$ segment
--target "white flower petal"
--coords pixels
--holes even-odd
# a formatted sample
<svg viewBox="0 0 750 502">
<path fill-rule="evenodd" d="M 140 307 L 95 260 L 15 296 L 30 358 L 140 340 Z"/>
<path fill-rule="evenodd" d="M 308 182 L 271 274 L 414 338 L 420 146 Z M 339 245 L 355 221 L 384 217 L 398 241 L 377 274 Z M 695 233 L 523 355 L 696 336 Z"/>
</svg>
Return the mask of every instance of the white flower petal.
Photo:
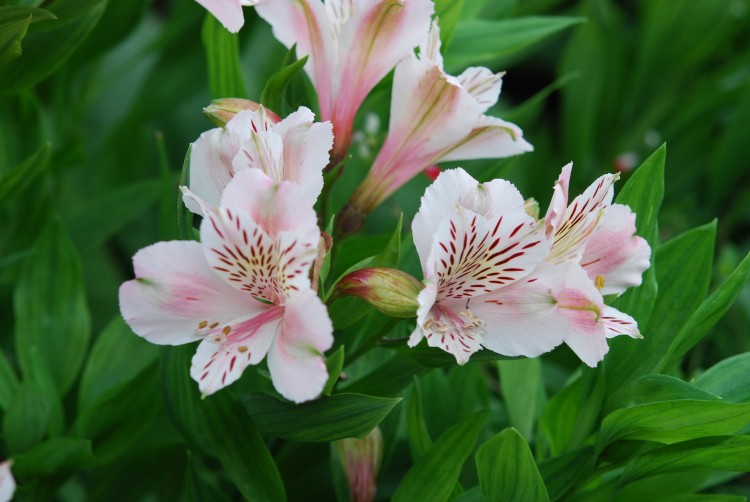
<svg viewBox="0 0 750 502">
<path fill-rule="evenodd" d="M 649 268 L 651 251 L 647 242 L 642 238 L 634 235 L 636 229 L 635 224 L 635 215 L 627 206 L 615 204 L 605 209 L 599 226 L 587 242 L 586 246 L 581 259 L 581 266 L 585 269 L 592 280 L 596 280 L 600 276 L 603 281 L 602 295 L 619 294 L 631 287 L 640 286 L 643 272 Z"/>
<path fill-rule="evenodd" d="M 211 268 L 204 257 L 200 243 L 194 242 L 171 241 L 158 243 L 140 250 L 133 258 L 136 279 L 123 283 L 119 292 L 121 314 L 135 333 L 156 344 L 177 345 L 187 343 L 202 338 L 202 332 L 207 326 L 220 325 L 258 310 L 262 305 L 250 296 L 237 291 L 225 283 Z"/>
<path fill-rule="evenodd" d="M 493 116 L 481 116 L 476 122 L 471 130 L 461 139 L 442 152 L 438 160 L 442 162 L 457 160 L 465 160 L 489 158 L 503 158 L 521 154 L 527 152 L 533 151 L 533 146 L 526 141 L 520 128 L 514 124 Z"/>
<path fill-rule="evenodd" d="M 8 502 L 12 500 L 16 485 L 14 478 L 11 471 L 12 461 L 6 460 L 0 464 L 0 502 Z"/>
<path fill-rule="evenodd" d="M 328 378 L 327 368 L 322 354 L 331 347 L 333 340 L 333 328 L 325 307 L 313 291 L 308 290 L 290 297 L 287 302 L 281 328 L 268 353 L 268 365 L 275 389 L 283 396 L 297 403 L 313 399 L 320 394 Z"/>
<path fill-rule="evenodd" d="M 240 0 L 195 0 L 219 20 L 226 29 L 233 33 L 237 33 L 244 24 L 244 19 Z"/>
<path fill-rule="evenodd" d="M 483 113 L 496 103 L 501 91 L 503 73 L 493 74 L 489 69 L 482 67 L 468 67 L 462 74 L 457 77 L 459 82 L 464 89 L 481 105 Z"/>
</svg>

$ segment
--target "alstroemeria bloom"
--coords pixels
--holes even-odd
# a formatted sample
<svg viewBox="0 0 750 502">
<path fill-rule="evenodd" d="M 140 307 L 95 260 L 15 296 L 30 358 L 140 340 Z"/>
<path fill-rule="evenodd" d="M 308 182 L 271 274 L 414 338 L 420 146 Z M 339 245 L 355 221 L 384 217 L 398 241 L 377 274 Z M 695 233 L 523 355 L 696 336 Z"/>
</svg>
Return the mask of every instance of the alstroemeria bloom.
<svg viewBox="0 0 750 502">
<path fill-rule="evenodd" d="M 332 325 L 325 307 L 311 288 L 309 272 L 316 255 L 320 235 L 312 208 L 297 205 L 303 194 L 301 188 L 290 182 L 275 182 L 258 169 L 248 169 L 236 174 L 226 187 L 219 207 L 206 212 L 200 228 L 202 242 L 175 241 L 158 243 L 141 250 L 133 257 L 136 279 L 124 283 L 120 289 L 120 307 L 123 316 L 135 333 L 154 343 L 176 345 L 201 340 L 189 371 L 204 395 L 209 395 L 238 379 L 246 366 L 257 364 L 266 356 L 274 387 L 285 397 L 296 402 L 313 399 L 320 393 L 327 379 L 327 372 L 322 353 L 332 345 Z"/>
<path fill-rule="evenodd" d="M 571 165 L 565 166 L 555 186 L 552 200 L 544 221 L 546 233 L 552 244 L 544 263 L 540 264 L 530 276 L 489 296 L 485 304 L 475 307 L 476 315 L 503 320 L 506 343 L 504 354 L 534 356 L 550 350 L 563 340 L 588 366 L 595 366 L 608 351 L 607 338 L 622 335 L 641 338 L 636 321 L 628 315 L 605 305 L 602 294 L 620 294 L 628 287 L 640 284 L 642 272 L 649 266 L 650 249 L 644 239 L 635 236 L 635 217 L 627 206 L 611 205 L 613 185 L 618 175 L 603 175 L 568 205 L 568 193 Z M 534 346 L 525 342 L 532 339 L 545 342 Z"/>
<path fill-rule="evenodd" d="M 0 502 L 8 502 L 12 500 L 16 485 L 15 480 L 11 472 L 12 461 L 8 460 L 0 463 Z"/>
<path fill-rule="evenodd" d="M 309 56 L 305 69 L 316 89 L 321 118 L 333 122 L 335 142 L 332 158 L 336 163 L 345 156 L 350 142 L 354 118 L 361 104 L 372 89 L 398 62 L 412 51 L 427 33 L 434 8 L 433 2 L 429 0 L 309 0 L 262 0 L 256 7 L 257 13 L 272 26 L 275 37 L 289 49 L 296 44 L 298 57 Z"/>
<path fill-rule="evenodd" d="M 258 0 L 195 0 L 208 11 L 231 32 L 237 33 L 244 24 L 244 18 L 242 10 L 242 6 L 251 6 L 256 4 Z"/>
<path fill-rule="evenodd" d="M 426 168 L 443 161 L 506 157 L 533 150 L 532 146 L 523 139 L 521 130 L 515 125 L 496 117 L 485 115 L 486 111 L 496 103 L 501 89 L 502 74 L 494 74 L 484 67 L 470 67 L 457 77 L 447 75 L 443 69 L 438 24 L 433 22 L 429 35 L 421 44 L 419 56 L 412 54 L 397 64 L 394 75 L 388 135 L 368 175 L 353 196 L 348 209 L 356 221 L 356 214 L 362 217 L 370 212 L 397 189 Z M 344 234 L 357 229 L 343 228 Z"/>
<path fill-rule="evenodd" d="M 488 315 L 485 305 L 494 292 L 506 289 L 532 272 L 548 253 L 549 245 L 542 225 L 524 211 L 524 199 L 512 184 L 502 179 L 480 184 L 460 168 L 443 172 L 426 191 L 412 226 L 414 240 L 423 268 L 425 287 L 418 295 L 417 325 L 409 340 L 409 345 L 414 346 L 425 336 L 430 346 L 439 347 L 454 355 L 459 365 L 467 362 L 472 354 L 483 346 L 500 353 L 519 353 L 504 345 L 504 321 L 500 317 Z M 538 333 L 529 333 L 528 338 L 534 338 Z"/>
<path fill-rule="evenodd" d="M 545 219 L 547 235 L 553 242 L 547 261 L 554 263 L 572 262 L 581 265 L 603 295 L 620 294 L 628 288 L 641 285 L 643 272 L 649 268 L 650 248 L 646 240 L 635 235 L 635 215 L 627 205 L 612 204 L 614 183 L 620 176 L 616 174 L 607 174 L 598 178 L 568 205 L 568 191 L 572 164 L 567 164 L 556 183 L 552 200 Z"/>
<path fill-rule="evenodd" d="M 198 214 L 205 212 L 201 206 L 216 207 L 221 199 L 221 193 L 235 174 L 248 169 L 259 169 L 276 182 L 293 181 L 303 189 L 296 204 L 312 207 L 323 187 L 322 170 L 329 162 L 329 151 L 333 143 L 332 126 L 328 122 L 314 123 L 314 114 L 303 106 L 279 122 L 274 114 L 268 114 L 262 106 L 255 111 L 241 111 L 222 128 L 214 128 L 202 134 L 192 146 L 190 157 L 190 175 L 189 190 L 184 199 L 189 209 Z"/>
</svg>

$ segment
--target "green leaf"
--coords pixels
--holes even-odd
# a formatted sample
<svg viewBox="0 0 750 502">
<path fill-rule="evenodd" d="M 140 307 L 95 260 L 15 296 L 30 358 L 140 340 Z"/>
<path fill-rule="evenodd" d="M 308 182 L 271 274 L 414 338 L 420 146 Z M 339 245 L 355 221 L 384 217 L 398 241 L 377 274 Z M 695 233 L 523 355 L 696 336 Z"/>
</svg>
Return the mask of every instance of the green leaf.
<svg viewBox="0 0 750 502">
<path fill-rule="evenodd" d="M 446 53 L 446 65 L 452 67 L 462 67 L 509 57 L 518 54 L 524 49 L 562 30 L 584 21 L 582 17 L 529 17 L 498 20 L 468 19 L 459 21 L 454 34 L 452 42 Z"/>
<path fill-rule="evenodd" d="M 20 6 L 4 6 L 0 8 L 0 66 L 22 54 L 21 41 L 25 36 L 30 25 L 37 22 L 52 19 L 56 17 L 50 12 L 39 8 Z"/>
<path fill-rule="evenodd" d="M 416 364 L 427 368 L 440 367 L 453 367 L 456 363 L 455 356 L 437 347 L 430 347 L 426 343 L 422 343 L 414 347 L 409 347 L 404 339 L 385 339 L 378 344 L 382 347 L 393 350 L 413 361 Z M 472 355 L 469 362 L 485 362 L 516 359 L 516 356 L 507 356 L 496 353 L 486 349 L 482 349 Z"/>
<path fill-rule="evenodd" d="M 329 377 L 321 394 L 325 396 L 330 396 L 332 391 L 340 376 L 343 368 L 345 356 L 344 347 L 342 344 L 334 353 L 327 357 L 326 361 Z"/>
<path fill-rule="evenodd" d="M 717 401 L 676 400 L 646 404 L 618 410 L 606 416 L 602 423 L 596 447 L 600 452 L 605 446 L 617 440 L 639 440 L 660 442 L 669 444 L 704 437 L 735 434 L 750 422 L 750 403 L 737 404 Z"/>
<path fill-rule="evenodd" d="M 425 500 L 436 502 L 448 500 L 457 481 L 462 467 L 472 450 L 489 414 L 487 411 L 480 411 L 468 416 L 446 431 L 433 445 L 409 470 L 401 482 L 392 498 L 394 502 Z"/>
<path fill-rule="evenodd" d="M 0 22 L 0 67 L 6 63 L 20 56 L 22 52 L 21 41 L 25 36 L 33 16 L 29 14 L 24 18 L 11 21 Z"/>
<path fill-rule="evenodd" d="M 40 81 L 58 69 L 73 53 L 96 25 L 106 6 L 106 0 L 58 0 L 44 7 L 58 19 L 39 22 L 40 29 L 31 29 L 23 40 L 23 54 L 4 65 L 0 75 L 0 88 L 5 92 L 16 92 Z"/>
<path fill-rule="evenodd" d="M 247 98 L 247 93 L 239 57 L 239 35 L 231 33 L 210 13 L 206 13 L 202 29 L 202 39 L 205 50 L 208 67 L 208 78 L 212 99 L 228 97 Z"/>
<path fill-rule="evenodd" d="M 190 359 L 194 351 L 194 346 L 167 347 L 163 355 L 161 371 L 165 394 L 165 402 L 175 424 L 190 441 L 204 450 L 218 457 L 224 470 L 247 500 L 276 501 L 286 501 L 285 490 L 277 467 L 267 448 L 262 436 L 253 422 L 226 390 L 204 399 L 200 398 L 197 385 L 189 376 Z"/>
<path fill-rule="evenodd" d="M 282 109 L 286 106 L 286 92 L 287 88 L 295 77 L 300 73 L 307 61 L 308 55 L 295 61 L 296 45 L 289 50 L 282 64 L 282 68 L 271 76 L 266 83 L 261 94 L 261 102 L 264 106 L 277 113 L 282 113 Z"/>
<path fill-rule="evenodd" d="M 581 377 L 573 381 L 551 398 L 545 407 L 540 418 L 537 440 L 540 444 L 545 444 L 550 456 L 557 456 L 567 451 L 573 450 L 583 445 L 597 423 L 603 402 L 605 381 L 601 367 L 595 369 L 583 368 Z"/>
<path fill-rule="evenodd" d="M 24 479 L 31 477 L 46 477 L 54 475 L 64 475 L 64 473 L 86 465 L 93 461 L 93 455 L 90 441 L 85 439 L 65 438 L 53 438 L 38 445 L 31 450 L 23 454 L 14 456 L 13 472 L 15 476 Z"/>
<path fill-rule="evenodd" d="M 5 201 L 14 193 L 20 192 L 40 174 L 44 171 L 48 164 L 50 156 L 50 145 L 47 143 L 21 163 L 20 165 L 4 175 L 0 176 L 0 200 Z"/>
<path fill-rule="evenodd" d="M 364 437 L 387 416 L 401 399 L 395 398 L 384 398 L 348 393 L 319 398 L 315 400 L 299 404 L 284 402 L 264 394 L 256 393 L 242 398 L 242 404 L 258 426 L 264 433 L 292 441 L 309 442 L 325 442 L 354 437 Z"/>
<path fill-rule="evenodd" d="M 36 253 L 26 259 L 14 294 L 15 334 L 16 353 L 24 375 L 38 383 L 36 364 L 43 364 L 51 376 L 58 394 L 65 394 L 76 378 L 84 360 L 90 337 L 90 319 L 85 296 L 80 258 L 60 222 L 54 220 L 37 240 Z M 38 350 L 42 361 L 33 361 L 31 350 Z"/>
<path fill-rule="evenodd" d="M 628 205 L 636 215 L 636 233 L 648 242 L 652 250 L 656 249 L 658 241 L 658 216 L 664 194 L 664 170 L 666 158 L 666 145 L 664 144 L 639 166 L 615 199 L 617 203 Z M 643 275 L 643 282 L 641 286 L 630 289 L 625 293 L 613 304 L 616 308 L 633 316 L 640 326 L 646 326 L 649 319 L 657 297 L 657 289 L 656 273 L 652 254 L 651 266 Z M 614 340 L 609 360 L 616 360 L 616 346 L 624 344 L 625 340 L 620 341 Z"/>
<path fill-rule="evenodd" d="M 718 363 L 709 369 L 695 380 L 695 385 L 703 390 L 720 396 L 725 400 L 731 402 L 741 402 L 750 401 L 750 353 L 745 353 L 739 355 L 733 356 Z"/>
<path fill-rule="evenodd" d="M 663 357 L 658 366 L 660 370 L 668 369 L 677 364 L 686 353 L 706 335 L 731 306 L 750 278 L 750 252 L 720 287 L 711 294 L 688 318 L 682 329 L 677 332 L 668 351 Z"/>
<path fill-rule="evenodd" d="M 714 244 L 716 235 L 716 223 L 712 222 L 684 233 L 659 246 L 655 254 L 656 279 L 659 286 L 659 293 L 656 299 L 651 320 L 642 331 L 644 338 L 635 342 L 629 340 L 614 344 L 606 362 L 608 395 L 624 384 L 640 376 L 653 371 L 672 342 L 675 332 L 683 326 L 686 320 L 685 312 L 691 312 L 698 308 L 707 293 L 711 277 Z"/>
<path fill-rule="evenodd" d="M 475 457 L 480 484 L 486 501 L 491 502 L 499 502 L 512 500 L 539 501 L 549 501 L 548 493 L 528 445 L 520 433 L 513 428 L 509 428 L 502 431 L 481 445 L 478 449 Z"/>
<path fill-rule="evenodd" d="M 580 448 L 552 458 L 540 463 L 538 467 L 545 484 L 551 500 L 556 500 L 562 497 L 576 482 L 585 472 L 590 472 L 594 467 L 596 463 L 595 448 L 589 444 Z"/>
<path fill-rule="evenodd" d="M 524 438 L 530 441 L 533 436 L 533 432 L 537 417 L 541 414 L 541 408 L 545 399 L 543 386 L 541 361 L 537 358 L 528 358 L 515 360 L 501 361 L 497 363 L 500 376 L 500 383 L 503 399 L 509 418 L 510 425 L 518 430 Z"/>
<path fill-rule="evenodd" d="M 342 391 L 350 393 L 356 393 L 380 396 L 395 396 L 400 394 L 402 389 L 408 386 L 412 381 L 413 377 L 424 372 L 424 368 L 416 365 L 407 358 L 400 355 L 396 354 L 381 365 L 362 377 L 346 385 L 342 385 Z"/>
<path fill-rule="evenodd" d="M 157 360 L 160 348 L 147 342 L 133 333 L 120 316 L 116 316 L 105 328 L 94 345 L 82 374 L 78 397 L 78 406 L 80 411 L 86 409 L 99 399 L 117 392 L 134 379 L 146 368 Z"/>
<path fill-rule="evenodd" d="M 644 404 L 665 401 L 671 401 L 683 399 L 694 400 L 721 400 L 720 396 L 703 390 L 696 386 L 674 377 L 666 375 L 657 374 L 643 376 L 624 386 L 608 401 L 605 407 L 606 413 L 621 408 L 626 408 Z"/>
<path fill-rule="evenodd" d="M 11 453 L 15 454 L 24 453 L 38 444 L 44 436 L 51 416 L 52 406 L 46 396 L 36 385 L 24 382 L 19 387 L 9 405 L 3 421 L 3 435 Z"/>
<path fill-rule="evenodd" d="M 84 250 L 96 248 L 121 231 L 128 224 L 141 215 L 153 205 L 160 194 L 159 180 L 148 180 L 112 190 L 90 199 L 84 207 L 69 218 L 67 226 L 74 241 Z"/>
<path fill-rule="evenodd" d="M 19 384 L 16 374 L 4 353 L 0 350 L 0 410 L 5 411 L 9 405 L 19 385 Z"/>
<path fill-rule="evenodd" d="M 745 472 L 750 471 L 750 436 L 731 436 L 702 438 L 683 442 L 652 450 L 638 456 L 628 464 L 621 479 L 621 485 L 641 478 L 671 472 L 715 470 Z"/>
<path fill-rule="evenodd" d="M 431 447 L 433 443 L 429 435 L 424 418 L 424 414 L 418 378 L 414 378 L 412 387 L 406 402 L 406 419 L 407 435 L 412 458 L 415 462 Z"/>
<path fill-rule="evenodd" d="M 459 21 L 464 3 L 464 0 L 435 0 L 435 17 L 439 20 L 441 44 L 444 52 L 447 50 L 452 40 L 453 34 Z"/>
</svg>

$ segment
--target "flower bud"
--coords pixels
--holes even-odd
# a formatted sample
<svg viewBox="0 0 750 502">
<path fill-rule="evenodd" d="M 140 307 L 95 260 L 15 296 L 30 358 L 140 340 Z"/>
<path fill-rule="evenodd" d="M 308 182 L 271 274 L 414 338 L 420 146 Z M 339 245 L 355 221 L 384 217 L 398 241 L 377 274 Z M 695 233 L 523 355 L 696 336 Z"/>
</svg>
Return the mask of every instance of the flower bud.
<svg viewBox="0 0 750 502">
<path fill-rule="evenodd" d="M 346 295 L 358 297 L 366 301 L 385 314 L 396 318 L 415 318 L 418 306 L 417 297 L 423 286 L 419 281 L 409 274 L 395 269 L 385 268 L 364 268 L 348 274 L 339 281 L 334 292 L 334 296 L 342 296 Z"/>
<path fill-rule="evenodd" d="M 249 110 L 254 112 L 260 109 L 262 105 L 249 100 L 238 98 L 220 98 L 212 101 L 211 104 L 203 109 L 203 113 L 211 122 L 220 127 L 224 127 L 239 111 Z M 264 107 L 266 116 L 271 122 L 278 123 L 281 119 L 273 112 Z"/>
<path fill-rule="evenodd" d="M 348 479 L 350 494 L 350 501 L 355 502 L 370 502 L 374 499 L 376 491 L 376 481 L 382 460 L 383 448 L 383 438 L 380 430 L 377 426 L 366 437 L 361 439 L 351 438 L 335 441 L 335 447 Z"/>
</svg>

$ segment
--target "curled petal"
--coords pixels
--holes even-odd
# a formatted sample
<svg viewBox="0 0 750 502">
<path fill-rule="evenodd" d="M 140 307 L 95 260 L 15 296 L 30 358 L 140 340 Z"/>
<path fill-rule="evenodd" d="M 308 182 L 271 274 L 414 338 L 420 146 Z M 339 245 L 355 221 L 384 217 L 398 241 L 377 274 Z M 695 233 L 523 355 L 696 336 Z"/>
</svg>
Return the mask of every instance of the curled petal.
<svg viewBox="0 0 750 502">
<path fill-rule="evenodd" d="M 623 293 L 627 288 L 640 285 L 642 281 L 642 273 L 649 268 L 651 251 L 647 242 L 642 238 L 634 235 L 636 230 L 635 223 L 635 215 L 627 206 L 616 204 L 605 208 L 600 225 L 588 241 L 581 259 L 581 264 L 593 281 L 599 280 L 604 283 L 600 289 L 603 295 Z"/>
<path fill-rule="evenodd" d="M 214 208 L 219 205 L 222 192 L 234 175 L 235 171 L 232 160 L 239 150 L 240 141 L 238 136 L 231 131 L 219 128 L 215 128 L 203 133 L 192 145 L 190 156 L 190 188 L 197 198 Z M 202 214 L 201 205 L 185 200 L 187 207 L 196 214 Z"/>
<path fill-rule="evenodd" d="M 545 218 L 545 224 L 547 235 L 551 237 L 555 234 L 560 227 L 568 205 L 568 200 L 570 176 L 572 168 L 572 162 L 564 166 L 560 175 L 553 188 L 553 196 Z"/>
<path fill-rule="evenodd" d="M 603 310 L 603 321 L 606 331 L 607 338 L 611 338 L 620 335 L 626 335 L 632 338 L 639 339 L 643 338 L 638 328 L 637 322 L 629 315 L 611 307 L 605 306 Z"/>
<path fill-rule="evenodd" d="M 333 343 L 333 328 L 325 307 L 313 291 L 307 290 L 290 297 L 286 303 L 285 314 L 278 333 L 268 353 L 268 365 L 275 388 L 282 396 L 297 403 L 313 399 L 321 393 L 328 376 L 323 354 Z"/>
<path fill-rule="evenodd" d="M 493 74 L 489 69 L 482 67 L 470 67 L 457 77 L 460 84 L 482 107 L 482 112 L 486 111 L 497 102 L 498 97 L 501 91 L 503 73 Z"/>
<path fill-rule="evenodd" d="M 514 124 L 492 116 L 481 116 L 473 128 L 465 137 L 442 152 L 439 158 L 440 162 L 459 160 L 466 160 L 488 158 L 503 158 L 533 151 L 533 146 L 526 141 L 520 128 Z"/>
<path fill-rule="evenodd" d="M 158 243 L 140 250 L 133 258 L 136 279 L 124 283 L 119 290 L 120 308 L 123 317 L 135 333 L 156 344 L 176 345 L 190 342 L 202 338 L 204 328 L 221 325 L 258 310 L 262 304 L 229 286 L 213 271 L 204 258 L 200 243 L 192 242 L 171 241 Z"/>
<path fill-rule="evenodd" d="M 579 263 L 588 241 L 600 224 L 603 210 L 610 205 L 613 197 L 613 185 L 620 175 L 607 174 L 600 177 L 581 194 L 574 199 L 567 208 L 555 233 L 551 251 L 548 260 L 554 263 L 562 263 L 566 261 Z"/>
<path fill-rule="evenodd" d="M 0 463 L 0 502 L 8 502 L 12 500 L 16 485 L 14 478 L 11 471 L 12 462 L 10 459 Z"/>
</svg>

